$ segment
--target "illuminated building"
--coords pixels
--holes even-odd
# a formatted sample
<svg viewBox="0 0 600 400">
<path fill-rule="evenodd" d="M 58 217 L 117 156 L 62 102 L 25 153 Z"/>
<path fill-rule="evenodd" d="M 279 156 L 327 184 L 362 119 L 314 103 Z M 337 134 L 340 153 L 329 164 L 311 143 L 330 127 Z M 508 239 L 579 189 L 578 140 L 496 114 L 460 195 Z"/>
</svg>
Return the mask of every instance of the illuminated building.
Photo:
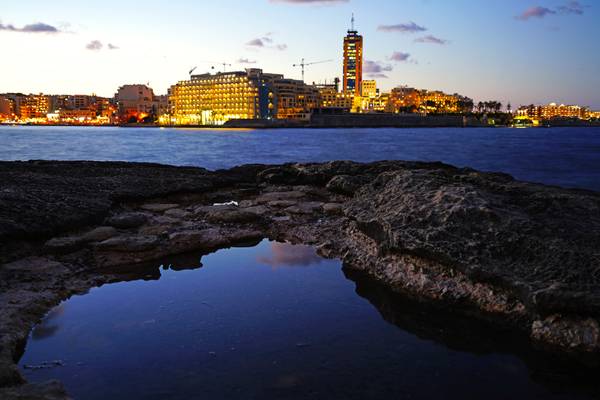
<svg viewBox="0 0 600 400">
<path fill-rule="evenodd" d="M 9 99 L 5 97 L 0 97 L 0 121 L 7 120 L 11 120 L 15 118 L 14 106 L 13 102 Z"/>
<path fill-rule="evenodd" d="M 237 119 L 307 119 L 313 109 L 319 107 L 319 92 L 316 88 L 299 80 L 287 79 L 280 74 L 265 73 L 260 69 L 253 68 L 242 71 L 195 75 L 191 76 L 190 80 L 182 81 L 171 87 L 169 100 L 171 114 L 170 118 L 162 118 L 160 122 L 164 124 L 189 125 L 220 125 L 230 120 Z"/>
<path fill-rule="evenodd" d="M 421 92 L 417 89 L 405 87 L 398 87 L 393 89 L 390 94 L 389 101 L 388 111 L 396 113 L 403 112 L 418 112 L 422 103 Z"/>
<path fill-rule="evenodd" d="M 364 80 L 362 81 L 361 90 L 361 96 L 365 98 L 369 98 L 371 99 L 377 97 L 377 88 L 376 81 L 374 80 Z"/>
<path fill-rule="evenodd" d="M 50 110 L 50 104 L 49 97 L 42 94 L 36 95 L 29 95 L 24 97 L 20 102 L 20 110 L 19 112 L 20 118 L 24 120 L 29 119 L 45 119 Z"/>
<path fill-rule="evenodd" d="M 83 108 L 84 109 L 61 109 L 52 114 L 48 114 L 48 119 L 52 121 L 63 123 L 80 123 L 91 122 L 97 118 L 96 112 L 92 110 Z"/>
<path fill-rule="evenodd" d="M 117 122 L 117 107 L 112 103 L 110 99 L 97 96 L 93 94 L 91 95 L 50 95 L 50 112 L 47 117 L 50 123 L 73 124 L 89 124 L 93 125 L 108 124 L 112 124 Z"/>
<path fill-rule="evenodd" d="M 93 104 L 96 102 L 96 96 L 92 95 L 93 96 L 83 95 L 71 95 L 67 97 L 67 104 L 70 109 L 74 109 L 76 110 L 89 108 Z"/>
<path fill-rule="evenodd" d="M 386 112 L 388 107 L 390 95 L 390 93 L 382 93 L 376 97 L 372 99 L 371 98 L 370 105 L 371 109 L 375 112 Z"/>
<path fill-rule="evenodd" d="M 439 91 L 420 90 L 406 87 L 393 88 L 390 94 L 387 111 L 395 113 L 467 113 L 472 111 L 473 105 L 472 99 L 458 94 L 449 94 Z"/>
<path fill-rule="evenodd" d="M 518 117 L 523 117 L 535 120 L 546 120 L 556 118 L 567 118 L 590 119 L 590 112 L 588 108 L 576 105 L 563 105 L 565 104 L 558 105 L 555 103 L 551 103 L 547 105 L 535 105 L 523 106 L 518 109 L 516 113 Z"/>
<path fill-rule="evenodd" d="M 321 107 L 326 108 L 338 108 L 345 109 L 349 111 L 353 108 L 354 102 L 354 94 L 350 93 L 338 92 L 334 85 L 318 85 L 317 88 L 319 95 L 319 103 Z"/>
<path fill-rule="evenodd" d="M 103 118 L 108 119 L 110 123 L 116 122 L 116 119 L 118 110 L 117 106 L 110 100 L 111 99 L 98 97 L 95 103 L 91 106 L 96 112 L 97 118 Z"/>
<path fill-rule="evenodd" d="M 310 118 L 310 114 L 313 109 L 318 108 L 320 104 L 319 99 L 319 92 L 317 88 L 313 86 L 306 85 L 303 81 L 298 80 L 279 78 L 281 79 L 275 79 L 271 82 L 277 105 L 276 109 L 275 118 L 280 119 L 296 119 L 305 120 Z"/>
<path fill-rule="evenodd" d="M 146 85 L 140 84 L 121 85 L 114 97 L 117 104 L 119 119 L 121 123 L 137 122 L 141 122 L 148 118 L 154 119 L 157 115 L 157 110 L 158 106 L 156 98 L 152 89 Z"/>
<path fill-rule="evenodd" d="M 388 109 L 390 94 L 388 93 L 384 93 L 373 97 L 364 96 L 357 98 L 359 102 L 355 101 L 355 108 L 359 107 L 361 113 L 372 113 L 374 112 L 379 113 L 386 112 Z"/>
<path fill-rule="evenodd" d="M 191 80 L 181 81 L 171 87 L 169 99 L 171 115 L 170 121 L 161 120 L 161 123 L 170 123 L 178 125 L 221 125 L 231 119 L 249 119 L 270 118 L 274 117 L 275 100 L 272 88 L 265 80 L 271 81 L 277 78 L 282 78 L 282 75 L 264 74 L 258 69 L 247 69 L 246 71 L 228 72 L 220 72 L 214 75 L 209 73 L 191 76 Z"/>
<path fill-rule="evenodd" d="M 356 96 L 361 96 L 362 82 L 363 56 L 363 38 L 354 28 L 354 15 L 352 18 L 352 26 L 348 33 L 344 39 L 344 53 L 343 76 L 343 91 L 349 94 L 353 94 Z"/>
</svg>

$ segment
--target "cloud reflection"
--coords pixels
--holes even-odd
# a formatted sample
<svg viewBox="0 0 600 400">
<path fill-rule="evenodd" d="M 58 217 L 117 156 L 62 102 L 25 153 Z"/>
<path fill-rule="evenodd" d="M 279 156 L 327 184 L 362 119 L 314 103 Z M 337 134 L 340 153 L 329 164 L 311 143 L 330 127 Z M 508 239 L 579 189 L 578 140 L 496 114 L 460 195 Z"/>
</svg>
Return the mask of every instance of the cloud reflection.
<svg viewBox="0 0 600 400">
<path fill-rule="evenodd" d="M 323 259 L 317 255 L 314 247 L 302 245 L 294 245 L 287 243 L 274 242 L 270 244 L 270 254 L 257 256 L 257 261 L 262 264 L 270 266 L 273 268 L 290 267 L 305 267 L 320 263 Z"/>
</svg>

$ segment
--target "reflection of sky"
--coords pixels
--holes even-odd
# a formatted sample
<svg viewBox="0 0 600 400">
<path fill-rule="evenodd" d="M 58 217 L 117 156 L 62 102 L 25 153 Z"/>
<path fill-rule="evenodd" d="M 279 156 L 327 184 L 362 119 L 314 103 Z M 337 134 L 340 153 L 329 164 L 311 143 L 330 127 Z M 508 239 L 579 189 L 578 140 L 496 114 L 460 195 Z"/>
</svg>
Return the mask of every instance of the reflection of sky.
<svg viewBox="0 0 600 400">
<path fill-rule="evenodd" d="M 264 254 L 257 255 L 257 262 L 270 266 L 274 268 L 287 267 L 304 267 L 320 263 L 322 259 L 316 253 L 314 247 L 301 245 L 293 245 L 288 243 L 272 242 L 270 245 L 270 253 L 266 255 Z"/>
<path fill-rule="evenodd" d="M 512 354 L 503 354 L 502 346 L 488 355 L 452 349 L 439 342 L 439 321 L 433 324 L 425 319 L 423 310 L 397 310 L 412 319 L 427 339 L 386 322 L 369 302 L 356 295 L 354 282 L 343 279 L 340 260 L 324 260 L 311 268 L 273 268 L 281 266 L 316 264 L 319 260 L 311 247 L 269 242 L 265 240 L 255 247 L 229 248 L 203 257 L 204 268 L 181 271 L 165 270 L 159 280 L 122 282 L 102 286 L 82 296 L 73 296 L 44 320 L 42 334 L 53 326 L 60 326 L 51 336 L 29 342 L 19 365 L 54 365 L 53 360 L 65 361 L 55 368 L 21 369 L 29 382 L 43 382 L 54 378 L 62 381 L 73 398 L 90 400 L 171 398 L 178 399 L 200 398 L 325 398 L 438 398 L 442 392 L 449 398 L 505 399 L 520 398 L 573 398 L 569 392 L 556 394 L 531 379 L 538 374 Z M 374 304 L 392 307 L 384 298 Z M 437 333 L 427 335 L 430 326 Z"/>
</svg>

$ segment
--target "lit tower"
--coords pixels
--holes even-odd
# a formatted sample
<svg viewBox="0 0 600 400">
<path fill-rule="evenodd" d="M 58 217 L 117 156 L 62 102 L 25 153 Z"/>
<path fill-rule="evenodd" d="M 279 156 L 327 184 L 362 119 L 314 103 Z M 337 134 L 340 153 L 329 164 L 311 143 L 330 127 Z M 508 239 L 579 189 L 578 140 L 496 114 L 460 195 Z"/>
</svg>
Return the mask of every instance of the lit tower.
<svg viewBox="0 0 600 400">
<path fill-rule="evenodd" d="M 344 39 L 344 54 L 343 77 L 343 91 L 349 94 L 353 94 L 356 96 L 361 96 L 363 57 L 363 37 L 355 30 L 354 23 L 354 16 L 352 14 L 351 27 Z"/>
</svg>

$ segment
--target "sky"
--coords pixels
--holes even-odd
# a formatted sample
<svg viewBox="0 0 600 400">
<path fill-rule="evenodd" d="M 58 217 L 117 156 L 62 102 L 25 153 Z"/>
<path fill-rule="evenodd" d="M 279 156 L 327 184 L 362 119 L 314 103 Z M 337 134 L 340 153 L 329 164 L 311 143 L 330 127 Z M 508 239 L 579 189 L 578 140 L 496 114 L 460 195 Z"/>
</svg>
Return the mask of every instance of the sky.
<svg viewBox="0 0 600 400">
<path fill-rule="evenodd" d="M 148 82 L 158 95 L 166 93 L 169 86 L 187 78 L 191 67 L 197 67 L 196 73 L 223 70 L 223 61 L 228 71 L 254 67 L 299 79 L 302 73 L 293 63 L 333 60 L 306 67 L 306 82 L 329 82 L 342 75 L 342 43 L 354 12 L 357 30 L 364 36 L 365 79 L 374 78 L 382 91 L 403 85 L 466 95 L 478 101 L 493 100 L 514 105 L 553 102 L 588 106 L 600 110 L 600 52 L 597 47 L 600 36 L 600 1 L 593 0 L 221 0 L 117 1 L 24 0 L 5 2 L 0 9 L 0 92 L 113 95 L 121 84 Z"/>
</svg>

